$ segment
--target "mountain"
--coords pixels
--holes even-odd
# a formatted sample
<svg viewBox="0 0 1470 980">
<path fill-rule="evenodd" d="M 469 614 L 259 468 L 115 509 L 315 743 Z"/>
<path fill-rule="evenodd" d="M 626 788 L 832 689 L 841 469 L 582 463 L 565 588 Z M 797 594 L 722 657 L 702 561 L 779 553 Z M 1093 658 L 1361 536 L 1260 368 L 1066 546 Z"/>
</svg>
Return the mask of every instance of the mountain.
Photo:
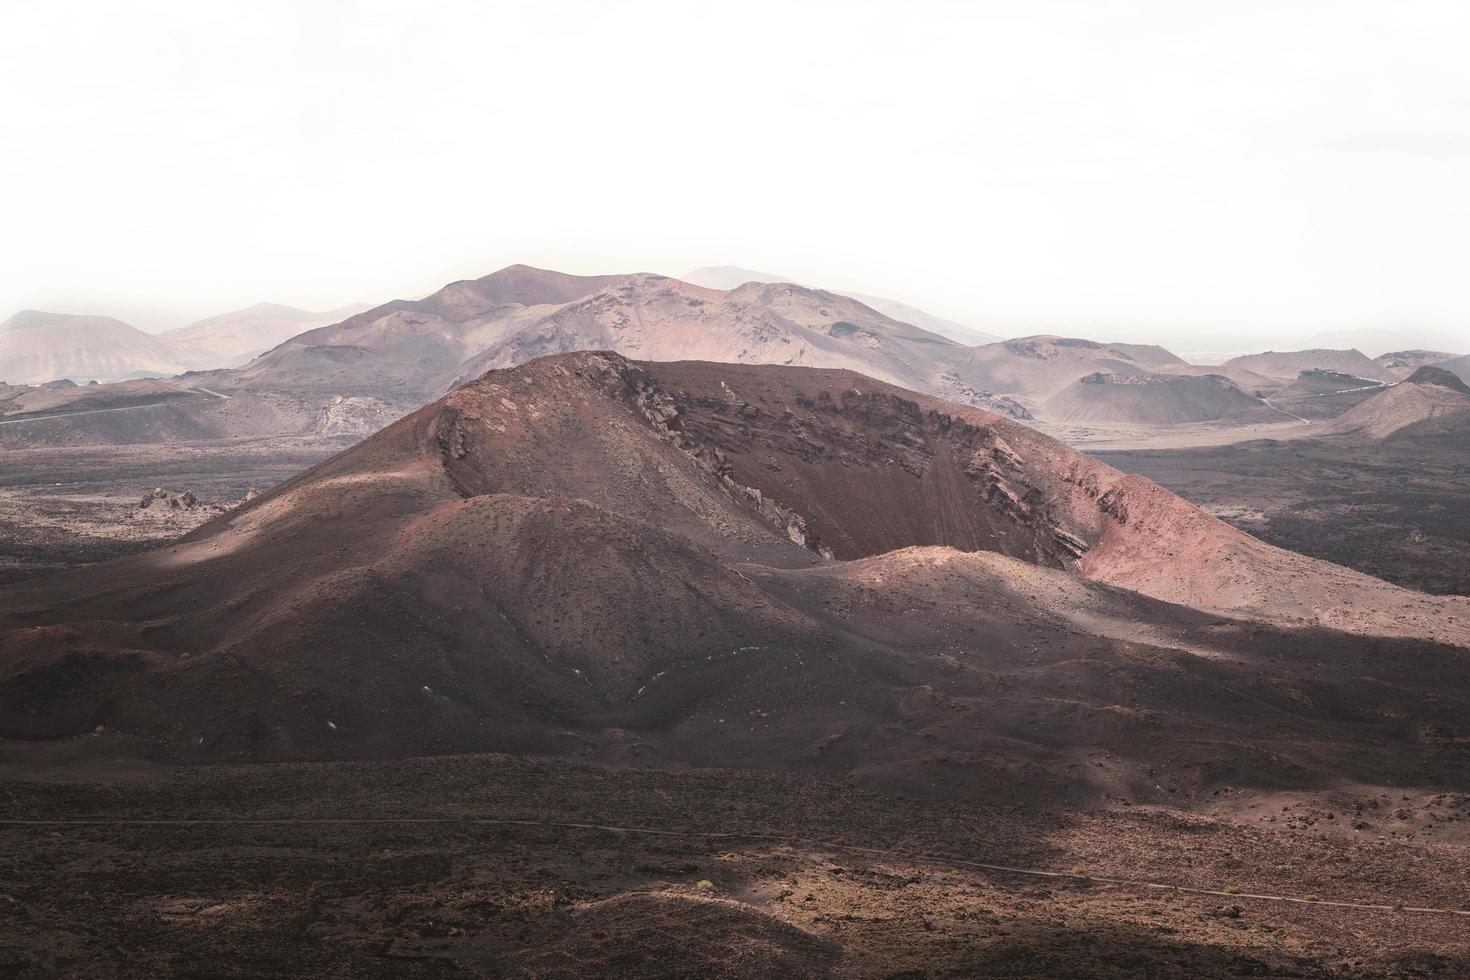
<svg viewBox="0 0 1470 980">
<path fill-rule="evenodd" d="M 1327 431 L 1332 434 L 1352 433 L 1376 440 L 1398 437 L 1451 433 L 1470 432 L 1470 387 L 1455 373 L 1433 366 L 1422 366 L 1403 382 L 1384 389 L 1335 419 Z"/>
<path fill-rule="evenodd" d="M 962 354 L 958 373 L 971 384 L 1020 399 L 1044 417 L 1046 401 L 1082 378 L 1099 372 L 1127 376 L 1155 370 L 1164 371 L 1183 363 L 1162 348 L 1143 345 L 1116 345 L 1050 335 L 1040 335 L 1003 341 L 975 348 Z"/>
<path fill-rule="evenodd" d="M 1231 369 L 1242 369 L 1272 378 L 1288 381 L 1296 379 L 1304 370 L 1325 370 L 1372 379 L 1384 373 L 1375 362 L 1356 349 L 1339 350 L 1313 349 L 1288 352 L 1271 351 L 1234 358 L 1219 367 L 1220 373 L 1228 375 Z"/>
<path fill-rule="evenodd" d="M 1374 362 L 1395 378 L 1403 378 L 1419 367 L 1426 365 L 1438 365 L 1455 359 L 1457 355 L 1447 352 L 1423 350 L 1405 350 L 1385 353 L 1374 358 Z"/>
<path fill-rule="evenodd" d="M 262 303 L 243 309 L 207 318 L 157 336 L 188 349 L 191 367 L 201 369 L 234 367 L 304 331 L 317 327 L 339 322 L 368 308 L 365 304 L 355 304 L 324 312 L 313 312 L 273 303 Z"/>
<path fill-rule="evenodd" d="M 836 291 L 840 295 L 855 299 L 889 318 L 912 325 L 968 346 L 977 346 L 998 341 L 1002 338 L 958 323 L 935 316 L 913 306 L 895 300 L 847 291 Z M 711 266 L 693 270 L 680 277 L 684 282 L 721 290 L 730 290 L 750 282 L 767 283 L 796 282 L 788 277 L 731 266 Z"/>
<path fill-rule="evenodd" d="M 724 291 L 734 289 L 749 282 L 766 283 L 785 283 L 798 284 L 796 280 L 790 277 L 732 266 L 708 266 L 692 270 L 679 277 L 683 281 L 691 284 Z"/>
<path fill-rule="evenodd" d="M 1242 765 L 1290 783 L 1297 772 L 1394 771 L 1427 751 L 1414 732 L 1383 724 L 1433 689 L 1447 713 L 1465 706 L 1458 659 L 1437 643 L 1470 644 L 1470 600 L 1425 596 L 1260 543 L 1141 478 L 1127 476 L 1008 419 L 838 370 L 698 362 L 640 364 L 606 352 L 551 356 L 483 376 L 161 550 L 0 589 L 0 736 L 50 740 L 101 730 L 147 739 L 159 753 L 194 758 L 382 757 L 477 748 L 728 765 L 906 773 L 932 762 L 959 785 L 1009 766 L 1057 765 L 1083 745 L 1119 754 L 1130 796 L 1149 799 L 1178 772 L 1197 782 Z M 1361 684 L 1358 674 L 1392 660 L 1395 684 Z"/>
<path fill-rule="evenodd" d="M 270 390 L 363 394 L 393 399 L 407 407 L 441 394 L 455 368 L 519 325 L 532 323 L 558 306 L 628 279 L 620 276 L 583 277 L 513 265 L 479 279 L 453 282 L 423 300 L 393 300 L 337 323 L 304 332 L 277 346 L 236 373 L 229 385 Z"/>
<path fill-rule="evenodd" d="M 169 376 L 185 369 L 184 359 L 176 345 L 110 317 L 60 314 L 29 310 L 18 313 L 0 325 L 0 379 L 11 384 L 39 384 L 59 379 L 110 381 L 148 376 Z"/>
<path fill-rule="evenodd" d="M 848 297 L 787 283 L 751 283 L 723 292 L 648 273 L 584 278 L 516 265 L 475 281 L 452 284 L 420 302 L 394 301 L 334 325 L 298 335 L 237 372 L 229 387 L 364 395 L 413 406 L 494 368 L 509 367 L 543 355 L 579 350 L 608 349 L 636 358 L 659 360 L 693 359 L 848 368 L 882 379 L 1023 415 L 1021 406 L 970 385 L 959 367 L 967 349 L 944 338 L 887 317 Z"/>
<path fill-rule="evenodd" d="M 574 350 L 611 349 L 630 357 L 652 360 L 692 359 L 852 369 L 879 379 L 975 401 L 981 398 L 952 367 L 964 349 L 941 337 L 891 319 L 848 297 L 786 283 L 750 283 L 722 293 L 671 279 L 640 275 L 561 307 L 524 328 L 508 334 L 457 369 L 455 382 L 478 376 L 487 369 L 510 366 L 547 354 Z"/>
<path fill-rule="evenodd" d="M 1453 372 L 1434 366 L 1426 365 L 1420 367 L 1406 379 L 1406 383 L 1435 386 L 1447 389 L 1462 394 L 1470 395 L 1470 386 L 1461 378 Z"/>
<path fill-rule="evenodd" d="M 1306 343 L 1315 348 L 1336 349 L 1354 348 L 1378 356 L 1391 356 L 1387 352 L 1397 351 L 1410 339 L 1424 347 L 1457 346 L 1466 339 L 1462 329 L 1455 328 L 1419 326 L 1413 327 L 1327 330 L 1306 337 Z"/>
<path fill-rule="evenodd" d="M 1329 370 L 1314 369 L 1301 372 L 1297 379 L 1273 392 L 1270 397 L 1271 404 L 1282 411 L 1310 420 L 1324 419 L 1337 417 L 1393 382 L 1360 377 Z"/>
<path fill-rule="evenodd" d="M 1470 382 L 1470 355 L 1465 355 L 1445 361 L 1438 362 L 1436 366 L 1456 374 L 1463 380 Z"/>
<path fill-rule="evenodd" d="M 1197 376 L 1164 374 L 1095 372 L 1076 381 L 1047 400 L 1044 411 L 1046 419 L 1062 422 L 1136 423 L 1158 425 L 1204 422 L 1228 419 L 1232 421 L 1269 420 L 1280 417 L 1269 406 L 1241 390 L 1235 383 L 1220 375 Z"/>
</svg>

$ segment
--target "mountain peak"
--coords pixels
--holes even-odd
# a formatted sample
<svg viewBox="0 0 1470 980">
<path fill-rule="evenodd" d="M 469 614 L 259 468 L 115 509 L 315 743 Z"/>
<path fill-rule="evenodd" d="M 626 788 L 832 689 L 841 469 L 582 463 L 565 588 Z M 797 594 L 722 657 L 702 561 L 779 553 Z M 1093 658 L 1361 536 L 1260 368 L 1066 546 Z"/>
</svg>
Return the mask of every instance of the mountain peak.
<svg viewBox="0 0 1470 980">
<path fill-rule="evenodd" d="M 1405 381 L 1406 384 L 1434 385 L 1452 390 L 1463 394 L 1470 395 L 1470 387 L 1457 375 L 1450 371 L 1430 365 L 1424 365 L 1415 370 Z"/>
<path fill-rule="evenodd" d="M 0 324 L 0 330 L 23 330 L 39 328 L 58 322 L 87 318 L 83 315 L 56 313 L 32 309 L 26 309 L 18 312 L 4 322 Z M 111 318 L 98 317 L 94 319 L 106 320 Z"/>
</svg>

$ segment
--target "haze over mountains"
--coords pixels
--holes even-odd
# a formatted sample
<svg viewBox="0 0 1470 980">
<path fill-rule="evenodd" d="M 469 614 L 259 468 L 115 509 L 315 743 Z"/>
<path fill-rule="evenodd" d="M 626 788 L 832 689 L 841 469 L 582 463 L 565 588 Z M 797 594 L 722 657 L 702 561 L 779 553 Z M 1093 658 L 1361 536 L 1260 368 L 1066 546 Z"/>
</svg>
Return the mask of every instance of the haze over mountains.
<svg viewBox="0 0 1470 980">
<path fill-rule="evenodd" d="M 14 317 L 0 333 L 0 365 L 12 385 L 50 377 L 139 376 L 210 370 L 171 381 L 181 390 L 272 402 L 269 412 L 251 414 L 250 432 L 279 416 L 289 432 L 334 414 L 327 406 L 351 399 L 351 415 L 367 421 L 410 410 L 485 372 L 548 354 L 603 348 L 648 361 L 687 359 L 840 368 L 1008 415 L 1072 425 L 1236 425 L 1330 418 L 1347 410 L 1381 384 L 1404 378 L 1420 365 L 1439 363 L 1453 371 L 1460 359 L 1450 353 L 1403 350 L 1371 360 L 1355 349 L 1249 354 L 1213 368 L 1189 364 L 1163 347 L 1042 335 L 971 346 L 942 335 L 945 323 L 892 301 L 872 300 L 890 313 L 850 295 L 813 289 L 734 267 L 706 268 L 689 275 L 704 282 L 739 283 L 724 289 L 648 274 L 578 276 L 514 265 L 482 278 L 453 283 L 421 300 L 397 300 L 357 313 L 351 308 L 319 314 L 264 304 L 160 335 L 146 335 L 114 320 L 29 313 Z M 130 389 L 72 395 L 120 409 Z M 180 410 L 220 413 L 222 408 L 197 402 Z M 21 411 L 27 402 L 12 400 L 6 415 L 47 414 Z M 86 438 L 81 422 L 68 438 Z"/>
<path fill-rule="evenodd" d="M 187 326 L 157 335 L 184 346 L 195 353 L 193 367 L 199 369 L 236 366 L 304 331 L 343 320 L 368 308 L 366 304 L 354 304 L 323 312 L 313 312 L 273 303 L 261 303 L 244 309 L 203 319 Z"/>
<path fill-rule="evenodd" d="M 178 346 L 109 317 L 54 314 L 29 310 L 18 313 L 0 325 L 0 380 L 12 385 L 44 383 L 60 379 L 89 380 L 118 380 L 149 375 L 170 375 L 186 369 Z"/>
<path fill-rule="evenodd" d="M 276 389 L 331 390 L 411 403 L 436 395 L 491 368 L 509 366 L 542 355 L 582 349 L 610 349 L 641 360 L 691 359 L 848 368 L 884 380 L 1021 417 L 1044 409 L 1045 401 L 1082 377 L 1099 371 L 1121 375 L 1206 373 L 1160 347 L 1043 336 L 969 347 L 883 314 L 851 297 L 781 282 L 747 282 L 724 291 L 654 275 L 579 277 L 513 266 L 477 280 L 452 284 L 424 300 L 392 302 L 333 326 L 304 333 L 255 361 L 224 383 Z M 1242 371 L 1248 379 L 1270 386 L 1272 379 Z"/>
<path fill-rule="evenodd" d="M 1327 370 L 1354 376 L 1372 378 L 1383 366 L 1355 349 L 1343 350 L 1316 349 L 1288 352 L 1271 351 L 1234 358 L 1219 367 L 1223 373 L 1236 368 L 1279 380 L 1295 379 L 1301 372 L 1311 370 Z"/>
<path fill-rule="evenodd" d="M 111 317 L 58 314 L 32 310 L 22 311 L 0 325 L 0 382 L 37 385 L 64 378 L 76 381 L 114 381 L 145 377 L 165 377 L 186 371 L 232 367 L 306 329 L 345 318 L 363 308 L 360 304 L 318 314 L 276 304 L 259 304 L 249 308 L 209 318 L 175 330 L 152 335 Z"/>
<path fill-rule="evenodd" d="M 931 314 L 903 302 L 850 291 L 836 291 L 841 295 L 856 299 L 887 317 L 916 326 L 963 344 L 973 346 L 996 342 L 1003 338 Z M 681 277 L 683 281 L 720 290 L 732 290 L 748 282 L 772 283 L 797 282 L 789 277 L 731 266 L 708 266 L 692 270 Z"/>
</svg>

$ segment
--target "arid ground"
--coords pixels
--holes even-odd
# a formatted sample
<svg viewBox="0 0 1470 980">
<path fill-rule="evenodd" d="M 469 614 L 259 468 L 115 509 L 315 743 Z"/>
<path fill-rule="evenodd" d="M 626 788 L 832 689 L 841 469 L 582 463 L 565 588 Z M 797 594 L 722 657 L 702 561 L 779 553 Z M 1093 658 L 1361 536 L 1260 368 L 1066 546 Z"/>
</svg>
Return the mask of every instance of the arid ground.
<svg viewBox="0 0 1470 980">
<path fill-rule="evenodd" d="M 1364 444 L 1341 440 L 1257 440 L 1228 445 L 1114 451 L 1088 446 L 1089 453 L 1119 469 L 1147 477 L 1224 520 L 1274 545 L 1350 567 L 1410 588 L 1441 594 L 1470 595 L 1470 439 L 1463 433 Z"/>
<path fill-rule="evenodd" d="M 714 976 L 1463 977 L 1470 971 L 1470 798 L 1383 794 L 1304 799 L 1228 789 L 1188 810 L 1151 806 L 1048 810 L 875 792 L 852 784 L 759 771 L 610 769 L 571 762 L 484 755 L 390 763 L 171 768 L 109 762 L 117 746 L 102 738 L 43 761 L 7 752 L 0 831 L 0 974 L 18 977 L 75 976 Z M 1439 827 L 1409 842 L 1387 836 L 1398 826 Z"/>
<path fill-rule="evenodd" d="M 356 438 L 307 436 L 131 445 L 31 446 L 0 449 L 0 584 L 75 565 L 139 552 L 175 538 L 241 501 L 252 490 L 262 491 L 350 445 Z M 175 496 L 191 492 L 199 501 L 195 507 L 139 506 L 144 496 L 159 488 Z"/>
</svg>

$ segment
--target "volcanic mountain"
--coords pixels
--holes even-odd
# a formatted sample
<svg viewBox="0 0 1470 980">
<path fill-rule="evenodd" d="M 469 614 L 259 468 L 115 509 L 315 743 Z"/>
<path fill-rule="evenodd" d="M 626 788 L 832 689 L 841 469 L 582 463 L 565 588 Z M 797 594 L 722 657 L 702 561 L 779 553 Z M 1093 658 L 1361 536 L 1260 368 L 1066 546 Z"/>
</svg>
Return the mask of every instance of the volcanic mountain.
<svg viewBox="0 0 1470 980">
<path fill-rule="evenodd" d="M 1360 377 L 1329 370 L 1314 369 L 1301 372 L 1297 379 L 1275 391 L 1270 397 L 1272 405 L 1283 411 L 1311 420 L 1334 418 L 1382 390 L 1393 382 Z"/>
<path fill-rule="evenodd" d="M 973 349 L 965 354 L 961 374 L 972 383 L 1019 398 L 1032 406 L 1039 406 L 1084 376 L 1101 372 L 1123 376 L 1152 371 L 1164 371 L 1181 366 L 1185 363 L 1163 348 L 1145 345 L 1106 344 L 1088 340 L 1047 335 L 1040 335 L 1009 340 Z"/>
<path fill-rule="evenodd" d="M 1447 352 L 1416 349 L 1385 353 L 1374 358 L 1374 362 L 1382 368 L 1391 378 L 1403 378 L 1421 366 L 1432 365 L 1441 365 L 1445 362 L 1455 360 L 1457 355 Z"/>
<path fill-rule="evenodd" d="M 1063 422 L 1113 422 L 1155 424 L 1173 424 L 1221 420 L 1242 421 L 1270 419 L 1277 414 L 1258 399 L 1242 391 L 1234 382 L 1220 375 L 1193 375 L 1096 372 L 1080 379 L 1047 400 L 1044 412 L 1046 419 Z"/>
<path fill-rule="evenodd" d="M 207 318 L 186 326 L 159 334 L 160 338 L 184 347 L 189 351 L 190 366 L 197 369 L 211 369 L 237 366 L 302 332 L 318 327 L 337 323 L 368 308 L 365 304 L 355 304 L 324 312 L 313 312 L 273 303 L 261 303 L 244 309 Z"/>
<path fill-rule="evenodd" d="M 138 377 L 171 375 L 186 369 L 187 363 L 176 345 L 110 317 L 58 314 L 26 309 L 0 324 L 0 379 L 12 385 L 39 384 L 65 378 L 76 380 L 118 380 Z"/>
<path fill-rule="evenodd" d="M 1228 375 L 1232 369 L 1241 369 L 1285 381 L 1295 380 L 1304 370 L 1324 370 L 1366 378 L 1376 378 L 1384 373 L 1380 366 L 1357 349 L 1339 350 L 1315 349 L 1285 352 L 1271 351 L 1237 357 L 1220 366 L 1220 372 Z"/>
<path fill-rule="evenodd" d="M 849 291 L 838 290 L 838 294 L 854 299 L 889 318 L 921 328 L 964 345 L 974 346 L 997 342 L 1002 338 L 932 314 L 900 301 Z M 796 283 L 792 278 L 731 266 L 712 266 L 693 270 L 679 277 L 684 281 L 696 285 L 723 290 L 732 290 L 749 282 L 768 283 Z"/>
<path fill-rule="evenodd" d="M 953 786 L 1007 786 L 1040 760 L 1060 771 L 1085 742 L 1127 760 L 1111 790 L 1154 796 L 1161 780 L 1206 781 L 1231 768 L 1272 780 L 1333 773 L 1375 777 L 1433 750 L 1382 718 L 1464 717 L 1470 685 L 1447 643 L 1470 643 L 1470 600 L 1429 597 L 1261 544 L 1141 478 L 1126 476 L 1004 417 L 897 388 L 848 371 L 691 362 L 642 365 L 608 353 L 571 353 L 489 373 L 164 549 L 0 590 L 0 736 L 47 740 L 103 730 L 171 757 L 393 756 L 483 748 L 730 765 L 815 767 L 902 781 L 929 763 L 945 767 Z M 1392 685 L 1360 678 L 1392 662 Z"/>
<path fill-rule="evenodd" d="M 1334 420 L 1327 432 L 1332 433 L 1351 433 L 1379 439 L 1470 431 L 1470 388 L 1458 375 L 1438 367 L 1424 366 L 1419 368 L 1405 381 L 1376 393 Z"/>
<path fill-rule="evenodd" d="M 332 326 L 304 333 L 249 364 L 228 383 L 231 387 L 367 395 L 407 405 L 418 404 L 492 368 L 511 366 L 542 355 L 589 349 L 612 349 L 629 356 L 665 360 L 692 358 L 736 362 L 847 368 L 956 399 L 1024 414 L 1020 407 L 973 387 L 956 368 L 966 349 L 943 337 L 889 318 L 848 297 L 785 283 L 749 283 L 726 292 L 651 274 L 580 277 L 515 265 L 478 280 L 456 283 L 421 301 L 394 301 Z"/>
<path fill-rule="evenodd" d="M 1440 368 L 1452 372 L 1470 384 L 1470 355 L 1465 355 L 1441 362 L 1435 365 Z"/>
<path fill-rule="evenodd" d="M 366 406 L 369 414 L 407 412 L 490 369 L 512 366 L 539 356 L 578 350 L 611 349 L 627 356 L 660 360 L 697 359 L 851 369 L 879 379 L 1023 419 L 1076 379 L 1095 372 L 1205 374 L 1158 346 L 1100 343 L 1059 337 L 1034 337 L 971 348 L 882 313 L 849 296 L 783 283 L 746 283 L 724 292 L 647 274 L 583 277 L 515 265 L 479 279 L 453 283 L 422 300 L 397 300 L 294 336 L 239 369 L 211 371 L 173 380 L 185 387 L 248 400 L 264 409 L 251 417 L 280 416 L 284 433 L 301 431 L 343 399 Z M 70 422 L 69 441 L 112 441 L 126 420 L 90 416 Z M 230 334 L 237 347 L 249 341 L 230 324 L 274 318 L 277 311 L 256 309 L 201 325 L 200 342 Z M 220 406 L 182 402 L 179 416 L 155 426 L 157 432 L 186 432 L 192 413 L 221 414 Z M 6 437 L 22 441 L 32 433 L 51 438 L 49 430 L 29 428 Z M 202 355 L 191 347 L 179 358 L 198 364 Z M 217 430 L 212 420 L 198 426 L 201 432 Z"/>
</svg>

